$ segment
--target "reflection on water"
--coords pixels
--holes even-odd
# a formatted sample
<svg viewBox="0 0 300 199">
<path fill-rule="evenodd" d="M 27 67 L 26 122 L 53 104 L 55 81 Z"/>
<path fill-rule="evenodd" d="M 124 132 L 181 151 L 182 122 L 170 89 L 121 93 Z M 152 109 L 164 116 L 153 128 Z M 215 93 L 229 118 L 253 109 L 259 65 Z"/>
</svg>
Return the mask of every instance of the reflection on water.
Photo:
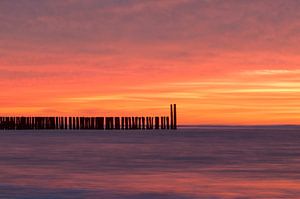
<svg viewBox="0 0 300 199">
<path fill-rule="evenodd" d="M 204 128 L 181 129 L 177 131 L 122 131 L 104 131 L 82 131 L 78 132 L 62 131 L 43 131 L 39 133 L 30 131 L 16 132 L 10 131 L 0 132 L 0 198 L 104 198 L 147 199 L 151 198 L 160 199 L 220 198 L 299 198 L 300 194 L 300 127 L 281 127 L 215 128 Z"/>
</svg>

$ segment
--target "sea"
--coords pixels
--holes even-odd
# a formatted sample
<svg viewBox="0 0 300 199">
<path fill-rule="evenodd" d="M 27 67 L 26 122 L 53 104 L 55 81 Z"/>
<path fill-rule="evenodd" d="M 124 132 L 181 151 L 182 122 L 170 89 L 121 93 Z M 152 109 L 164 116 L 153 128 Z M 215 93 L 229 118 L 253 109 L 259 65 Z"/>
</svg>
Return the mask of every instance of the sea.
<svg viewBox="0 0 300 199">
<path fill-rule="evenodd" d="M 0 198 L 9 199 L 109 199 L 245 199 L 251 198 L 260 199 L 274 199 L 279 198 L 296 199 L 300 198 L 300 127 L 296 126 L 196 126 L 192 127 L 181 127 L 176 130 L 126 130 L 122 131 L 84 130 L 40 130 L 0 131 Z"/>
</svg>

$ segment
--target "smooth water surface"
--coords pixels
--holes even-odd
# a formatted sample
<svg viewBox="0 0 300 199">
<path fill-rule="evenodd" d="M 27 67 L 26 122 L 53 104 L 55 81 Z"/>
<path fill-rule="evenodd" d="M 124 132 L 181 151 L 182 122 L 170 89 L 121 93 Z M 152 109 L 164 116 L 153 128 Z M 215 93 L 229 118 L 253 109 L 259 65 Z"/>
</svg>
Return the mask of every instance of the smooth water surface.
<svg viewBox="0 0 300 199">
<path fill-rule="evenodd" d="M 18 131 L 0 131 L 0 198 L 10 199 L 15 198 L 29 199 L 34 198 L 98 198 L 147 199 L 151 198 L 160 199 L 229 198 L 300 198 L 300 127 L 208 127 L 202 128 L 180 129 L 176 131 Z"/>
</svg>

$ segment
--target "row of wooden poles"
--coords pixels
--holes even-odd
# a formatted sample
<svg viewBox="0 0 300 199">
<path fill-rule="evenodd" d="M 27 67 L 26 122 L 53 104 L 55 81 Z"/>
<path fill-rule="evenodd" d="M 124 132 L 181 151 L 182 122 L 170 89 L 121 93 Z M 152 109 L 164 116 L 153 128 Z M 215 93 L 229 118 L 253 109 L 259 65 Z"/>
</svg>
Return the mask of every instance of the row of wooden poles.
<svg viewBox="0 0 300 199">
<path fill-rule="evenodd" d="M 9 130 L 42 129 L 81 129 L 90 129 L 107 130 L 118 129 L 116 130 L 125 129 L 177 129 L 176 108 L 176 104 L 170 106 L 171 121 L 168 116 L 142 117 L 0 117 L 0 130 Z"/>
<path fill-rule="evenodd" d="M 165 129 L 170 129 L 169 121 L 169 117 L 0 117 L 0 129 L 8 130 L 35 129 L 98 129 L 102 130 L 107 129 Z"/>
</svg>

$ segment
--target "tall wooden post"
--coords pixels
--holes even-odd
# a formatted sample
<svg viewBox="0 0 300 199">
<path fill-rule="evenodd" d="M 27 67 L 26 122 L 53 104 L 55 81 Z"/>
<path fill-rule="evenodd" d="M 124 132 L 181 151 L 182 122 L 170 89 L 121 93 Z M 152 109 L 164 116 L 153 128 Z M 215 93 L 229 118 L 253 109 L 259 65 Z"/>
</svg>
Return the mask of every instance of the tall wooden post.
<svg viewBox="0 0 300 199">
<path fill-rule="evenodd" d="M 172 130 L 174 126 L 173 123 L 173 107 L 171 103 L 170 108 L 170 117 L 171 121 L 170 124 Z"/>
<path fill-rule="evenodd" d="M 177 115 L 176 104 L 174 104 L 174 129 L 177 129 Z"/>
</svg>

